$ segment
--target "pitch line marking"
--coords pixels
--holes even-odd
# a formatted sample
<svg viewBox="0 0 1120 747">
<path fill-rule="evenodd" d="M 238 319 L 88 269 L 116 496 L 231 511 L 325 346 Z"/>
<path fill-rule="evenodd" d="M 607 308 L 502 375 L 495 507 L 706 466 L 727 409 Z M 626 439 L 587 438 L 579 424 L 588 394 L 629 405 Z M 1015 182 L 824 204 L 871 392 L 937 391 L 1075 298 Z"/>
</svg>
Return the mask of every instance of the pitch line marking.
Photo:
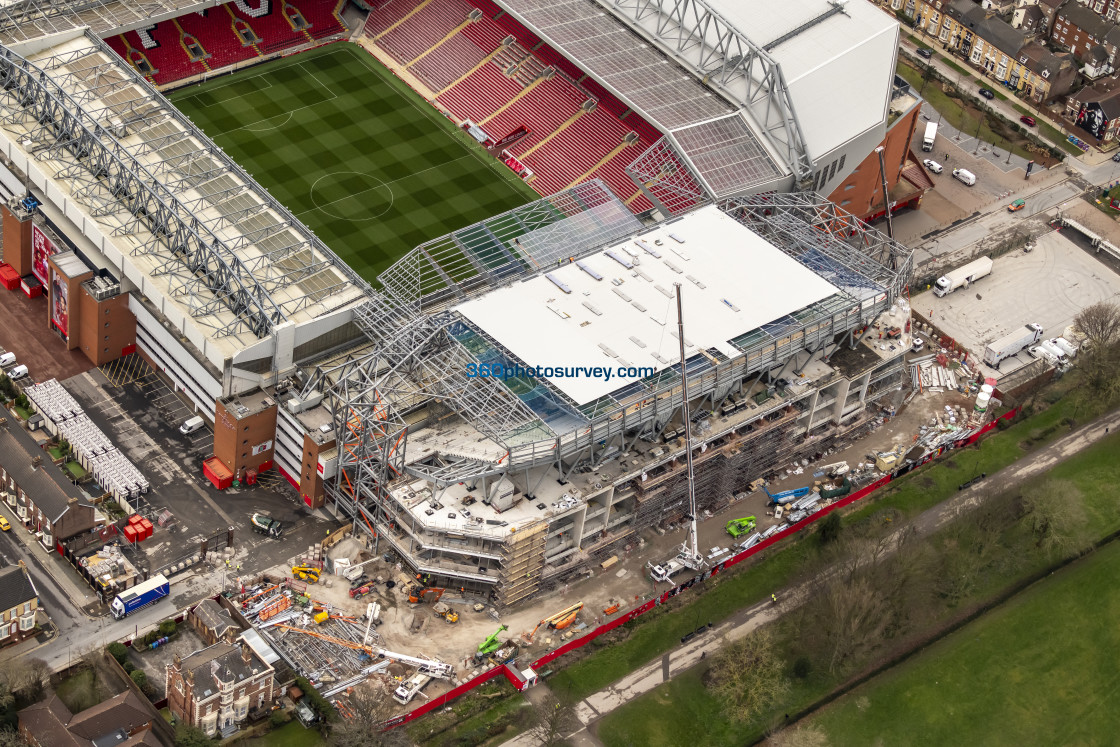
<svg viewBox="0 0 1120 747">
<path fill-rule="evenodd" d="M 364 222 L 378 219 L 390 210 L 395 202 L 395 193 L 387 183 L 367 173 L 347 170 L 341 170 L 322 175 L 312 184 L 309 190 L 309 196 L 314 208 L 304 211 L 304 213 L 318 210 L 330 217 L 351 222 Z M 390 196 L 389 204 L 380 212 L 372 216 L 360 218 L 350 218 L 337 215 L 324 208 L 346 199 L 364 194 L 382 188 L 388 189 Z M 381 182 L 377 185 L 360 191 L 354 192 L 336 200 L 325 203 L 321 205 L 316 201 L 314 193 L 315 186 L 324 179 L 341 174 L 354 174 Z"/>
</svg>

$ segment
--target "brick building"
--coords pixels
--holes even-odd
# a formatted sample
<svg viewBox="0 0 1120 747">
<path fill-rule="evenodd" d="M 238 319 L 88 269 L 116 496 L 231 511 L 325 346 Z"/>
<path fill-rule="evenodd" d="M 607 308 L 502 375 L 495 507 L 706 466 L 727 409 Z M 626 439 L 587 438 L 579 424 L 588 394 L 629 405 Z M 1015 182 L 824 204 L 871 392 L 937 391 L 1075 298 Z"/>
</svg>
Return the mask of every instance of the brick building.
<svg viewBox="0 0 1120 747">
<path fill-rule="evenodd" d="M 47 456 L 29 434 L 19 427 L 0 428 L 0 487 L 9 506 L 15 510 L 18 519 L 47 549 L 55 549 L 58 543 L 95 528 L 99 522 L 94 508 L 85 494 L 68 480 L 50 462 Z"/>
<path fill-rule="evenodd" d="M 0 645 L 6 645 L 15 643 L 37 633 L 36 614 L 38 607 L 38 593 L 23 562 L 0 570 L 0 610 L 4 610 L 0 616 Z"/>
<path fill-rule="evenodd" d="M 911 152 L 911 145 L 919 127 L 920 99 L 905 80 L 896 77 L 887 132 L 882 144 L 888 185 L 888 191 L 893 213 L 905 207 L 918 208 L 924 194 L 933 184 L 921 163 Z M 877 152 L 871 152 L 829 196 L 830 200 L 865 221 L 872 221 L 885 214 L 882 192 L 882 176 Z"/>
<path fill-rule="evenodd" d="M 177 655 L 167 667 L 166 688 L 169 709 L 181 722 L 201 728 L 210 736 L 220 735 L 224 738 L 236 733 L 247 718 L 251 709 L 263 709 L 270 705 L 277 692 L 273 667 L 260 658 L 247 644 L 234 645 L 223 641 L 183 658 Z"/>
<path fill-rule="evenodd" d="M 143 701 L 131 689 L 74 715 L 54 693 L 46 700 L 21 710 L 18 715 L 19 732 L 28 744 L 37 747 L 163 747 L 166 745 L 153 730 L 152 725 L 158 715 L 153 707 Z"/>
</svg>

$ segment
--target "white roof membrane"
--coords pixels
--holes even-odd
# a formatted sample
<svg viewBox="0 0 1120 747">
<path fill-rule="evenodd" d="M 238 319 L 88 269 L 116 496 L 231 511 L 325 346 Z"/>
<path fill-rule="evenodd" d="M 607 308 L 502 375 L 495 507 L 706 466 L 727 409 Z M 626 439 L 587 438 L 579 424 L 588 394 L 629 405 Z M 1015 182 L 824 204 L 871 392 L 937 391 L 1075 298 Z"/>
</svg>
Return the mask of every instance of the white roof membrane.
<svg viewBox="0 0 1120 747">
<path fill-rule="evenodd" d="M 675 221 L 581 259 L 582 266 L 568 262 L 548 272 L 465 302 L 454 309 L 529 366 L 576 368 L 610 367 L 611 375 L 542 376 L 581 406 L 643 377 L 618 375 L 617 367 L 649 367 L 658 371 L 679 365 L 674 283 L 682 283 L 687 357 L 712 348 L 731 359 L 740 352 L 728 341 L 839 292 L 835 286 L 711 205 Z M 587 268 L 602 276 L 598 280 Z"/>
</svg>

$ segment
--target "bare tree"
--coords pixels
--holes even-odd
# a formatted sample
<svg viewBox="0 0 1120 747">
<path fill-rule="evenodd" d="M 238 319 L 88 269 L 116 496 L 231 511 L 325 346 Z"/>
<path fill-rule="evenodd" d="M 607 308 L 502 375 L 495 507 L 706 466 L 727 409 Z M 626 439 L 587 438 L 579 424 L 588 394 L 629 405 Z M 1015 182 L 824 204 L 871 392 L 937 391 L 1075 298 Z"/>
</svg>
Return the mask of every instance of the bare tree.
<svg viewBox="0 0 1120 747">
<path fill-rule="evenodd" d="M 1101 301 L 1085 308 L 1076 315 L 1074 322 L 1075 329 L 1085 336 L 1090 345 L 1086 346 L 1091 350 L 1107 347 L 1120 340 L 1120 306 L 1106 301 Z"/>
<path fill-rule="evenodd" d="M 1074 326 L 1086 339 L 1077 365 L 1085 377 L 1086 389 L 1085 394 L 1108 402 L 1120 393 L 1120 306 L 1107 302 L 1099 302 L 1082 310 L 1075 318 Z"/>
<path fill-rule="evenodd" d="M 526 732 L 542 747 L 557 747 L 566 743 L 565 736 L 575 731 L 575 716 L 572 707 L 564 703 L 550 693 L 546 696 L 533 703 L 533 719 L 534 725 Z"/>
<path fill-rule="evenodd" d="M 1092 545 L 1088 530 L 1088 524 L 1082 492 L 1074 483 L 1064 480 L 1048 479 L 1038 483 L 1026 485 L 1022 492 L 1023 520 L 1035 536 L 1037 546 L 1047 551 L 1064 557 L 1086 551 Z"/>
<path fill-rule="evenodd" d="M 404 729 L 399 727 L 385 732 L 383 723 L 393 715 L 393 709 L 388 692 L 372 683 L 366 683 L 353 688 L 338 705 L 343 718 L 331 728 L 329 743 L 334 747 L 406 747 L 412 743 Z"/>
<path fill-rule="evenodd" d="M 790 683 L 784 672 L 784 663 L 776 650 L 773 636 L 768 628 L 761 628 L 724 647 L 712 663 L 709 673 L 708 687 L 721 702 L 726 716 L 733 721 L 743 723 L 751 720 L 782 697 L 789 691 Z"/>
</svg>

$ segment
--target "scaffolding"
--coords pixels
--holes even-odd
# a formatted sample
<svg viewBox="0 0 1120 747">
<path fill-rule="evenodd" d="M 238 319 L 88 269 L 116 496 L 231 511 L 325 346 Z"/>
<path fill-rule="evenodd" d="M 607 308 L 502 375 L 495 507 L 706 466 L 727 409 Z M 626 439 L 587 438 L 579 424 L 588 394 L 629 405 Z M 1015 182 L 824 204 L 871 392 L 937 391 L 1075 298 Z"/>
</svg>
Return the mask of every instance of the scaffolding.
<svg viewBox="0 0 1120 747">
<path fill-rule="evenodd" d="M 487 221 L 431 243 L 390 270 L 384 285 L 356 314 L 371 343 L 367 350 L 312 372 L 302 394 L 326 393 L 335 417 L 339 451 L 338 474 L 326 487 L 340 514 L 370 535 L 376 548 L 387 543 L 414 572 L 430 572 L 444 584 L 491 592 L 502 606 L 522 601 L 631 541 L 642 528 L 673 523 L 687 514 L 683 468 L 666 460 L 649 470 L 646 480 L 632 487 L 618 486 L 620 498 L 602 506 L 606 516 L 577 548 L 547 524 L 496 537 L 497 572 L 452 555 L 429 536 L 433 530 L 393 493 L 418 480 L 425 480 L 433 497 L 460 483 L 474 488 L 504 478 L 522 480 L 527 497 L 546 475 L 565 483 L 573 473 L 587 473 L 681 425 L 683 388 L 678 370 L 665 370 L 580 406 L 549 382 L 466 377 L 467 365 L 500 357 L 521 364 L 498 341 L 485 335 L 448 304 L 488 290 L 493 284 L 543 273 L 522 262 L 515 275 L 474 272 L 481 250 L 463 251 L 463 237 L 486 231 L 507 250 L 521 246 L 521 257 L 552 257 L 560 248 L 554 237 L 563 237 L 574 261 L 609 244 L 628 222 L 604 222 L 601 216 L 622 214 L 617 205 L 587 199 L 593 190 L 548 197 L 522 215 L 535 215 L 583 204 L 588 210 L 558 219 L 519 226 L 507 213 L 498 232 Z M 734 357 L 697 354 L 687 360 L 689 398 L 701 420 L 733 398 L 741 403 L 814 356 L 828 357 L 845 343 L 855 345 L 854 331 L 872 322 L 901 296 L 910 271 L 911 252 L 816 194 L 773 194 L 724 201 L 720 209 L 838 288 L 832 295 L 729 341 L 740 353 Z M 707 450 L 697 458 L 698 510 L 717 511 L 747 484 L 800 454 L 822 449 L 821 440 L 841 430 L 837 424 L 800 428 L 807 403 L 780 398 L 765 406 L 751 405 L 751 420 L 722 433 L 704 432 Z M 475 453 L 428 447 L 423 458 L 407 459 L 410 434 L 451 423 L 464 424 Z M 517 231 L 536 238 L 522 243 Z"/>
<path fill-rule="evenodd" d="M 544 564 L 547 523 L 540 521 L 527 528 L 523 528 L 511 536 L 503 546 L 501 572 L 499 584 L 497 588 L 497 604 L 504 606 L 511 606 L 534 595 L 540 588 Z"/>
</svg>

